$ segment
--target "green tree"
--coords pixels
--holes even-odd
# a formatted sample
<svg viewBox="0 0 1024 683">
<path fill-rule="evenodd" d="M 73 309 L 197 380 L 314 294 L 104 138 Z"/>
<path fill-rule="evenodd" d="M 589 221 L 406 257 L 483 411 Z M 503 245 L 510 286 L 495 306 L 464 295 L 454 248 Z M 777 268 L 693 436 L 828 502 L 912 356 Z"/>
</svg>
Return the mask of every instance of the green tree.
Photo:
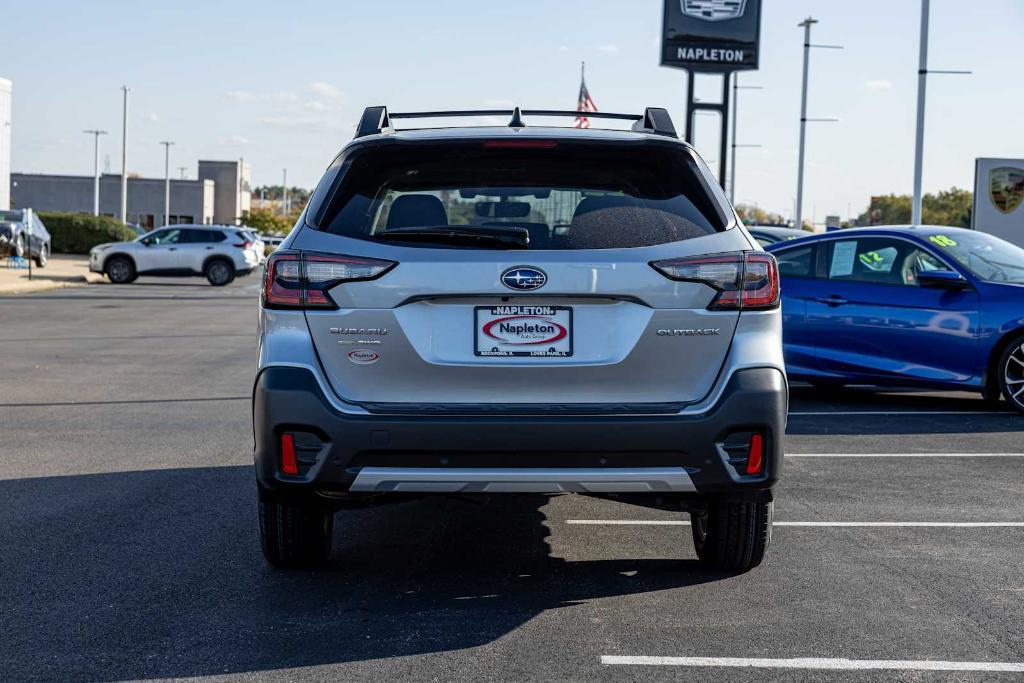
<svg viewBox="0 0 1024 683">
<path fill-rule="evenodd" d="M 284 235 L 290 231 L 295 222 L 295 217 L 285 217 L 268 209 L 254 209 L 243 213 L 243 224 L 255 229 L 261 234 Z"/>
<path fill-rule="evenodd" d="M 963 227 L 970 227 L 973 195 L 970 191 L 954 187 L 936 194 L 927 194 L 923 197 L 922 208 L 922 220 L 923 224 Z M 868 210 L 858 217 L 857 224 L 862 226 L 873 225 L 905 225 L 910 223 L 912 211 L 912 199 L 910 195 L 899 195 L 892 194 L 872 197 Z"/>
<path fill-rule="evenodd" d="M 756 206 L 740 203 L 735 206 L 736 211 L 745 225 L 783 225 L 787 223 L 786 219 L 778 214 L 768 212 Z"/>
</svg>

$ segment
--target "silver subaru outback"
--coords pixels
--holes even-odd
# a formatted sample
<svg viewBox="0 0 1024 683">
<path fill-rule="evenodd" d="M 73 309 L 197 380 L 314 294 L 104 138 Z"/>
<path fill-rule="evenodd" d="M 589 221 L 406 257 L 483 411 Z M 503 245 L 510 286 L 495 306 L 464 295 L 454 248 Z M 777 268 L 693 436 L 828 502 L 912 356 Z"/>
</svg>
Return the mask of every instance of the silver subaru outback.
<svg viewBox="0 0 1024 683">
<path fill-rule="evenodd" d="M 259 365 L 252 396 L 261 545 L 268 562 L 281 567 L 322 563 L 330 554 L 334 513 L 341 509 L 428 495 L 575 493 L 689 513 L 697 557 L 716 569 L 745 570 L 760 564 L 771 536 L 772 488 L 781 471 L 788 392 L 782 356 L 778 274 L 775 261 L 749 236 L 698 154 L 678 138 L 666 111 L 651 108 L 639 115 L 590 113 L 586 116 L 633 120 L 629 131 L 530 126 L 526 121 L 578 113 L 541 110 L 399 113 L 368 107 L 355 134 L 327 170 L 295 228 L 267 262 L 259 315 Z M 508 126 L 404 129 L 393 124 L 404 119 L 464 115 L 511 116 Z"/>
</svg>

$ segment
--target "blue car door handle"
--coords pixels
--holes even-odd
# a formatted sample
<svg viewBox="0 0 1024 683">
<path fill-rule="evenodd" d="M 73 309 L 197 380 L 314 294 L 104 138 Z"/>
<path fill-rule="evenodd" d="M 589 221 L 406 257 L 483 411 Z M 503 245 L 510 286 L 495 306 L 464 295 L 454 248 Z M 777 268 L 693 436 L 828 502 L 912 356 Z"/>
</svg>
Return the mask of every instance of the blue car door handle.
<svg viewBox="0 0 1024 683">
<path fill-rule="evenodd" d="M 827 297 L 818 298 L 817 301 L 831 306 L 836 306 L 848 303 L 847 299 L 837 295 L 831 295 Z"/>
</svg>

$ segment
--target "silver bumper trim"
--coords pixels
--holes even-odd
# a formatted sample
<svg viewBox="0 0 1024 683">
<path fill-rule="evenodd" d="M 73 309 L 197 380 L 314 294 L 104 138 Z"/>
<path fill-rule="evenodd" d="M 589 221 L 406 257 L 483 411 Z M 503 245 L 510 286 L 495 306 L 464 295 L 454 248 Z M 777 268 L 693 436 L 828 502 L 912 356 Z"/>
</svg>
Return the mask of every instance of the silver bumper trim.
<svg viewBox="0 0 1024 683">
<path fill-rule="evenodd" d="M 350 488 L 351 492 L 487 493 L 556 493 L 565 492 L 598 493 L 654 492 L 692 492 L 696 490 L 690 477 L 683 467 L 638 468 L 564 469 L 536 468 L 410 468 L 366 467 L 361 470 Z"/>
</svg>

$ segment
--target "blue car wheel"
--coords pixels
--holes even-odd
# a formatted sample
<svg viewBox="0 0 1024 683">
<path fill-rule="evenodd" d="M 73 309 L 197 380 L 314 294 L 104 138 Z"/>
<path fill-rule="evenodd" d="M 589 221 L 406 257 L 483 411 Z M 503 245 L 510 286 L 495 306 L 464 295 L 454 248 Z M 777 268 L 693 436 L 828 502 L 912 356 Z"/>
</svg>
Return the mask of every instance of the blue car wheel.
<svg viewBox="0 0 1024 683">
<path fill-rule="evenodd" d="M 1019 335 L 1013 339 L 1004 351 L 1001 357 L 998 368 L 998 374 L 1001 391 L 1010 405 L 1019 412 L 1024 412 L 1024 335 Z"/>
</svg>

